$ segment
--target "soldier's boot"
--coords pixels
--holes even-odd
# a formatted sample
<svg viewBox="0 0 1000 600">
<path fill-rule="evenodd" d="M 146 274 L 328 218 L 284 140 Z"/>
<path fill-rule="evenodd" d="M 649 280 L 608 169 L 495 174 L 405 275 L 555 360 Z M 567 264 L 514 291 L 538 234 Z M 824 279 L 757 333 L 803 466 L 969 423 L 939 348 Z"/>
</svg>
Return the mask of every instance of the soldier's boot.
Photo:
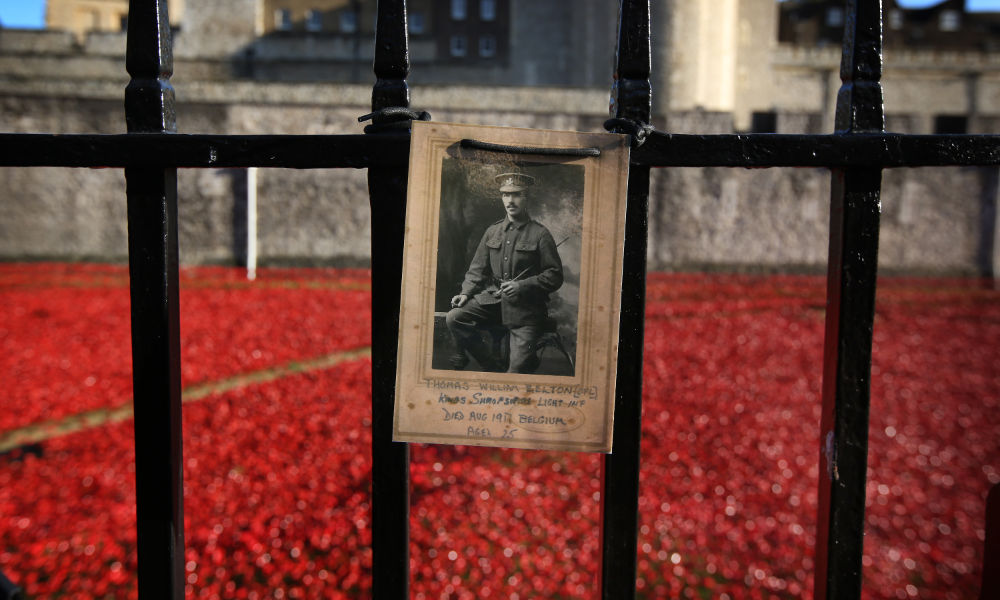
<svg viewBox="0 0 1000 600">
<path fill-rule="evenodd" d="M 469 357 L 470 355 L 479 363 L 481 370 L 491 372 L 503 372 L 505 369 L 493 357 L 491 353 L 484 344 L 472 342 L 465 344 L 464 348 L 460 348 L 453 354 L 449 357 L 448 362 L 454 370 L 464 370 L 468 365 L 470 361 Z"/>
<path fill-rule="evenodd" d="M 489 372 L 502 372 L 505 370 L 500 363 L 496 360 L 491 352 L 484 343 L 471 343 L 466 349 L 468 353 L 479 363 L 482 370 Z"/>
<path fill-rule="evenodd" d="M 516 372 L 524 374 L 532 374 L 540 367 L 540 359 L 536 353 L 533 353 L 525 359 L 521 364 L 516 366 Z"/>
<path fill-rule="evenodd" d="M 468 355 L 462 351 L 458 351 L 449 357 L 448 361 L 452 368 L 456 370 L 462 370 L 468 365 L 469 361 Z"/>
</svg>

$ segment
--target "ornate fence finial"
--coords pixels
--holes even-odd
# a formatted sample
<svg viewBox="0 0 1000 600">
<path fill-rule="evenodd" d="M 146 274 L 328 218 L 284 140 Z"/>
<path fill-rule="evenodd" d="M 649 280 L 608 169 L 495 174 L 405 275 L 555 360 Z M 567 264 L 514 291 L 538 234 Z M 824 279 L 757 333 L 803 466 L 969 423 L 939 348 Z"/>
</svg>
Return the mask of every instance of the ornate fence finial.
<svg viewBox="0 0 1000 600">
<path fill-rule="evenodd" d="M 378 0 L 376 22 L 374 72 L 377 78 L 372 94 L 372 109 L 376 111 L 391 107 L 409 107 L 409 89 L 406 80 L 409 70 L 406 6 L 405 0 Z"/>
<path fill-rule="evenodd" d="M 127 127 L 130 132 L 176 132 L 175 95 L 169 79 L 172 74 L 173 64 L 171 34 L 166 0 L 130 0 L 126 60 L 126 69 L 131 78 L 125 92 L 125 106 Z"/>
<path fill-rule="evenodd" d="M 605 128 L 614 132 L 631 134 L 635 146 L 641 145 L 651 129 L 649 122 L 651 118 L 651 86 L 649 81 L 651 69 L 650 24 L 649 0 L 622 0 L 620 5 L 617 53 L 611 93 L 610 118 L 605 124 Z"/>
<path fill-rule="evenodd" d="M 846 0 L 846 19 L 840 75 L 843 83 L 838 93 L 835 122 L 835 130 L 839 132 L 884 132 L 884 114 L 882 89 L 880 81 L 882 73 L 882 0 Z"/>
</svg>

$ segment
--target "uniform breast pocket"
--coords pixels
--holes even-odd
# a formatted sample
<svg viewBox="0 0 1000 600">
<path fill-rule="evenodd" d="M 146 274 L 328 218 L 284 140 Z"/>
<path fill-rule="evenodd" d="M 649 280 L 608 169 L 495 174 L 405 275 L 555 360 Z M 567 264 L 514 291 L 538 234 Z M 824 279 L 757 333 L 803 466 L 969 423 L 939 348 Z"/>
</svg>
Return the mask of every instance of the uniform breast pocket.
<svg viewBox="0 0 1000 600">
<path fill-rule="evenodd" d="M 539 254 L 537 244 L 517 243 L 514 248 L 514 259 L 516 271 L 520 274 L 526 270 L 532 270 L 537 269 L 539 260 Z M 521 276 L 533 274 L 530 271 Z"/>
</svg>

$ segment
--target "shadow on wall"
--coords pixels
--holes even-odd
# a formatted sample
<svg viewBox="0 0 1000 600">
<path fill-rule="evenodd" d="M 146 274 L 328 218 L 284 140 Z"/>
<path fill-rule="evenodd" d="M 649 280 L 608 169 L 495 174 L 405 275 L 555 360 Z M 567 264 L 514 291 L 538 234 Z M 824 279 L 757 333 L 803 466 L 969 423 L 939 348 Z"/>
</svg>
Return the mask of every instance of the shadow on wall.
<svg viewBox="0 0 1000 600">
<path fill-rule="evenodd" d="M 979 168 L 981 183 L 980 206 L 980 234 L 976 262 L 982 276 L 990 276 L 997 277 L 1000 273 L 1000 247 L 998 247 L 997 228 L 1000 224 L 998 217 L 998 202 L 1000 202 L 1000 168 Z"/>
</svg>

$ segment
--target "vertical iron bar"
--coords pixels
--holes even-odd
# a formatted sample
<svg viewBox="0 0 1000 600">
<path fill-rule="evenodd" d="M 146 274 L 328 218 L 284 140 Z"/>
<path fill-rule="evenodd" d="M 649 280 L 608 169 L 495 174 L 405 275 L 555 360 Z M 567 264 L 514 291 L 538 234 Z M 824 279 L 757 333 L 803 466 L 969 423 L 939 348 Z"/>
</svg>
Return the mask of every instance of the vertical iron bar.
<svg viewBox="0 0 1000 600">
<path fill-rule="evenodd" d="M 608 600 L 635 598 L 637 549 L 641 416 L 641 397 L 648 212 L 649 168 L 632 165 L 629 172 L 620 326 L 613 440 L 613 453 L 606 455 L 602 464 L 601 527 L 602 566 L 600 577 L 601 597 Z M 649 79 L 651 65 L 649 0 L 622 0 L 620 5 L 618 46 L 613 95 L 614 116 L 648 124 L 651 114 L 651 89 Z"/>
<path fill-rule="evenodd" d="M 373 464 L 372 505 L 373 561 L 373 597 L 378 598 L 409 598 L 409 449 L 407 444 L 392 441 L 392 436 L 398 332 L 407 175 L 407 167 L 393 168 L 370 168 L 368 175 L 372 220 L 371 248 L 372 258 L 372 448 Z M 409 106 L 409 90 L 406 80 L 409 69 L 405 0 L 378 0 L 377 7 L 374 70 L 377 79 L 372 93 L 372 110 Z"/>
<path fill-rule="evenodd" d="M 824 361 L 819 488 L 819 502 L 815 596 L 819 600 L 837 600 L 860 597 L 863 541 L 873 323 L 874 319 L 880 208 L 881 169 L 876 167 L 833 169 Z M 885 131 L 881 85 L 882 55 L 881 0 L 847 0 L 841 76 L 843 83 L 838 93 L 835 128 L 840 135 Z"/>
<path fill-rule="evenodd" d="M 138 578 L 141 597 L 179 599 L 184 597 L 183 563 L 184 543 L 182 487 L 182 461 L 176 169 L 150 168 L 125 168 L 127 187 L 129 264 L 131 302 L 138 554 Z M 166 0 L 130 0 L 127 45 L 126 67 L 131 79 L 125 91 L 125 114 L 129 133 L 175 132 L 174 93 L 169 81 L 172 70 L 172 53 Z"/>
<path fill-rule="evenodd" d="M 985 517 L 985 533 L 982 572 L 982 581 L 980 591 L 979 600 L 995 599 L 1000 597 L 1000 484 L 996 484 L 991 487 L 986 498 Z"/>
</svg>

